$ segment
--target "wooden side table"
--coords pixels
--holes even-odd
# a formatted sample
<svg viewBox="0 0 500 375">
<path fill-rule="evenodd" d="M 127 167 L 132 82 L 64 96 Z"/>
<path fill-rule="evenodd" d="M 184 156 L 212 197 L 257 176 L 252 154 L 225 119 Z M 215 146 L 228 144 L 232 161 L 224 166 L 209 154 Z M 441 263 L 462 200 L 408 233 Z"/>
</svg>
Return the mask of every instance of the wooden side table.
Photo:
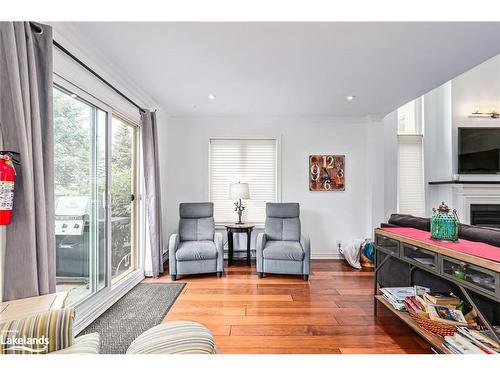
<svg viewBox="0 0 500 375">
<path fill-rule="evenodd" d="M 64 307 L 64 303 L 68 293 L 66 290 L 65 292 L 61 292 L 44 295 L 9 301 L 0 303 L 0 323 L 10 320 L 16 319 L 20 319 L 43 312 L 60 309 Z"/>
<path fill-rule="evenodd" d="M 228 243 L 228 265 L 231 266 L 233 262 L 233 255 L 234 251 L 233 242 L 233 233 L 246 233 L 247 237 L 247 265 L 251 267 L 251 255 L 250 251 L 251 233 L 255 226 L 251 224 L 229 224 L 225 226 L 227 231 Z"/>
</svg>

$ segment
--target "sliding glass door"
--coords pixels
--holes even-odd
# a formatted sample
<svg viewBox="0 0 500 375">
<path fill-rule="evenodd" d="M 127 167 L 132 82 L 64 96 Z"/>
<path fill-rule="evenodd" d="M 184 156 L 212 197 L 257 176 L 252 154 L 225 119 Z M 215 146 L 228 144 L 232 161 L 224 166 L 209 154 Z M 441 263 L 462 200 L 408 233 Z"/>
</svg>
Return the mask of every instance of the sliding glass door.
<svg viewBox="0 0 500 375">
<path fill-rule="evenodd" d="M 137 212 L 137 179 L 136 175 L 137 155 L 137 126 L 117 116 L 113 116 L 112 123 L 112 139 L 111 144 L 112 148 L 111 171 L 112 175 L 111 190 L 111 235 L 112 241 L 111 258 L 112 283 L 118 281 L 137 267 L 137 228 L 136 224 Z"/>
<path fill-rule="evenodd" d="M 76 305 L 123 279 L 132 271 L 137 269 L 138 250 L 137 231 L 137 191 L 138 187 L 137 160 L 137 149 L 138 127 L 124 119 L 113 114 L 112 110 L 90 96 L 69 85 L 54 85 L 53 94 L 54 100 L 55 202 L 56 270 L 57 291 L 68 291 L 67 305 Z"/>
<path fill-rule="evenodd" d="M 54 87 L 53 93 L 54 101 L 54 136 L 55 218 L 57 291 L 68 291 L 67 304 L 74 304 L 88 297 L 106 286 L 106 227 L 107 149 L 106 145 L 107 133 L 107 112 L 60 87 Z"/>
</svg>

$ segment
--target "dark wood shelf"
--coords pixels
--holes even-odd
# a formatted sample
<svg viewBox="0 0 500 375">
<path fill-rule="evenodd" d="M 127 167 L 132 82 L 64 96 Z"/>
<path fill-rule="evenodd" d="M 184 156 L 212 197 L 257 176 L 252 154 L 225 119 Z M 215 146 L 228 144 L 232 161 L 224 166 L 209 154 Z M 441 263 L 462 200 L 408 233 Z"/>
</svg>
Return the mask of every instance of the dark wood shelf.
<svg viewBox="0 0 500 375">
<path fill-rule="evenodd" d="M 500 181 L 432 181 L 427 183 L 430 185 L 435 185 L 454 184 L 496 184 L 500 185 Z"/>
</svg>

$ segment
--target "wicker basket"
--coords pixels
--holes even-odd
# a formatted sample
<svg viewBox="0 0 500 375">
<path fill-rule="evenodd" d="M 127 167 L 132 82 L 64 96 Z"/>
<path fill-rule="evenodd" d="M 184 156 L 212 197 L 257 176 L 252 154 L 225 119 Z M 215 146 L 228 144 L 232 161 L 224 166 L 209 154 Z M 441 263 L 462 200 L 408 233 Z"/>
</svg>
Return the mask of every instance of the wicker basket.
<svg viewBox="0 0 500 375">
<path fill-rule="evenodd" d="M 446 324 L 434 321 L 419 314 L 415 312 L 408 306 L 405 301 L 405 305 L 410 316 L 416 321 L 419 326 L 432 333 L 441 336 L 450 336 L 457 332 L 458 327 L 454 325 Z"/>
</svg>

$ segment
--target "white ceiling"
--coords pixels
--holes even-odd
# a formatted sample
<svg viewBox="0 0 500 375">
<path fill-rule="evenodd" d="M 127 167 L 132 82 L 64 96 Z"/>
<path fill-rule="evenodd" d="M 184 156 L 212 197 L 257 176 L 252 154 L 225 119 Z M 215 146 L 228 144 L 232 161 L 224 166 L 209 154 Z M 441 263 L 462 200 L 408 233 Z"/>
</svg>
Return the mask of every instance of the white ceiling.
<svg viewBox="0 0 500 375">
<path fill-rule="evenodd" d="M 58 26 L 70 28 L 84 41 L 94 48 L 155 100 L 172 116 L 240 115 L 245 116 L 348 116 L 385 115 L 406 102 L 434 88 L 500 52 L 500 23 L 221 23 L 110 23 L 85 22 Z M 345 99 L 349 95 L 355 95 L 356 99 L 350 102 Z M 216 94 L 216 100 L 208 100 L 208 94 Z"/>
</svg>

